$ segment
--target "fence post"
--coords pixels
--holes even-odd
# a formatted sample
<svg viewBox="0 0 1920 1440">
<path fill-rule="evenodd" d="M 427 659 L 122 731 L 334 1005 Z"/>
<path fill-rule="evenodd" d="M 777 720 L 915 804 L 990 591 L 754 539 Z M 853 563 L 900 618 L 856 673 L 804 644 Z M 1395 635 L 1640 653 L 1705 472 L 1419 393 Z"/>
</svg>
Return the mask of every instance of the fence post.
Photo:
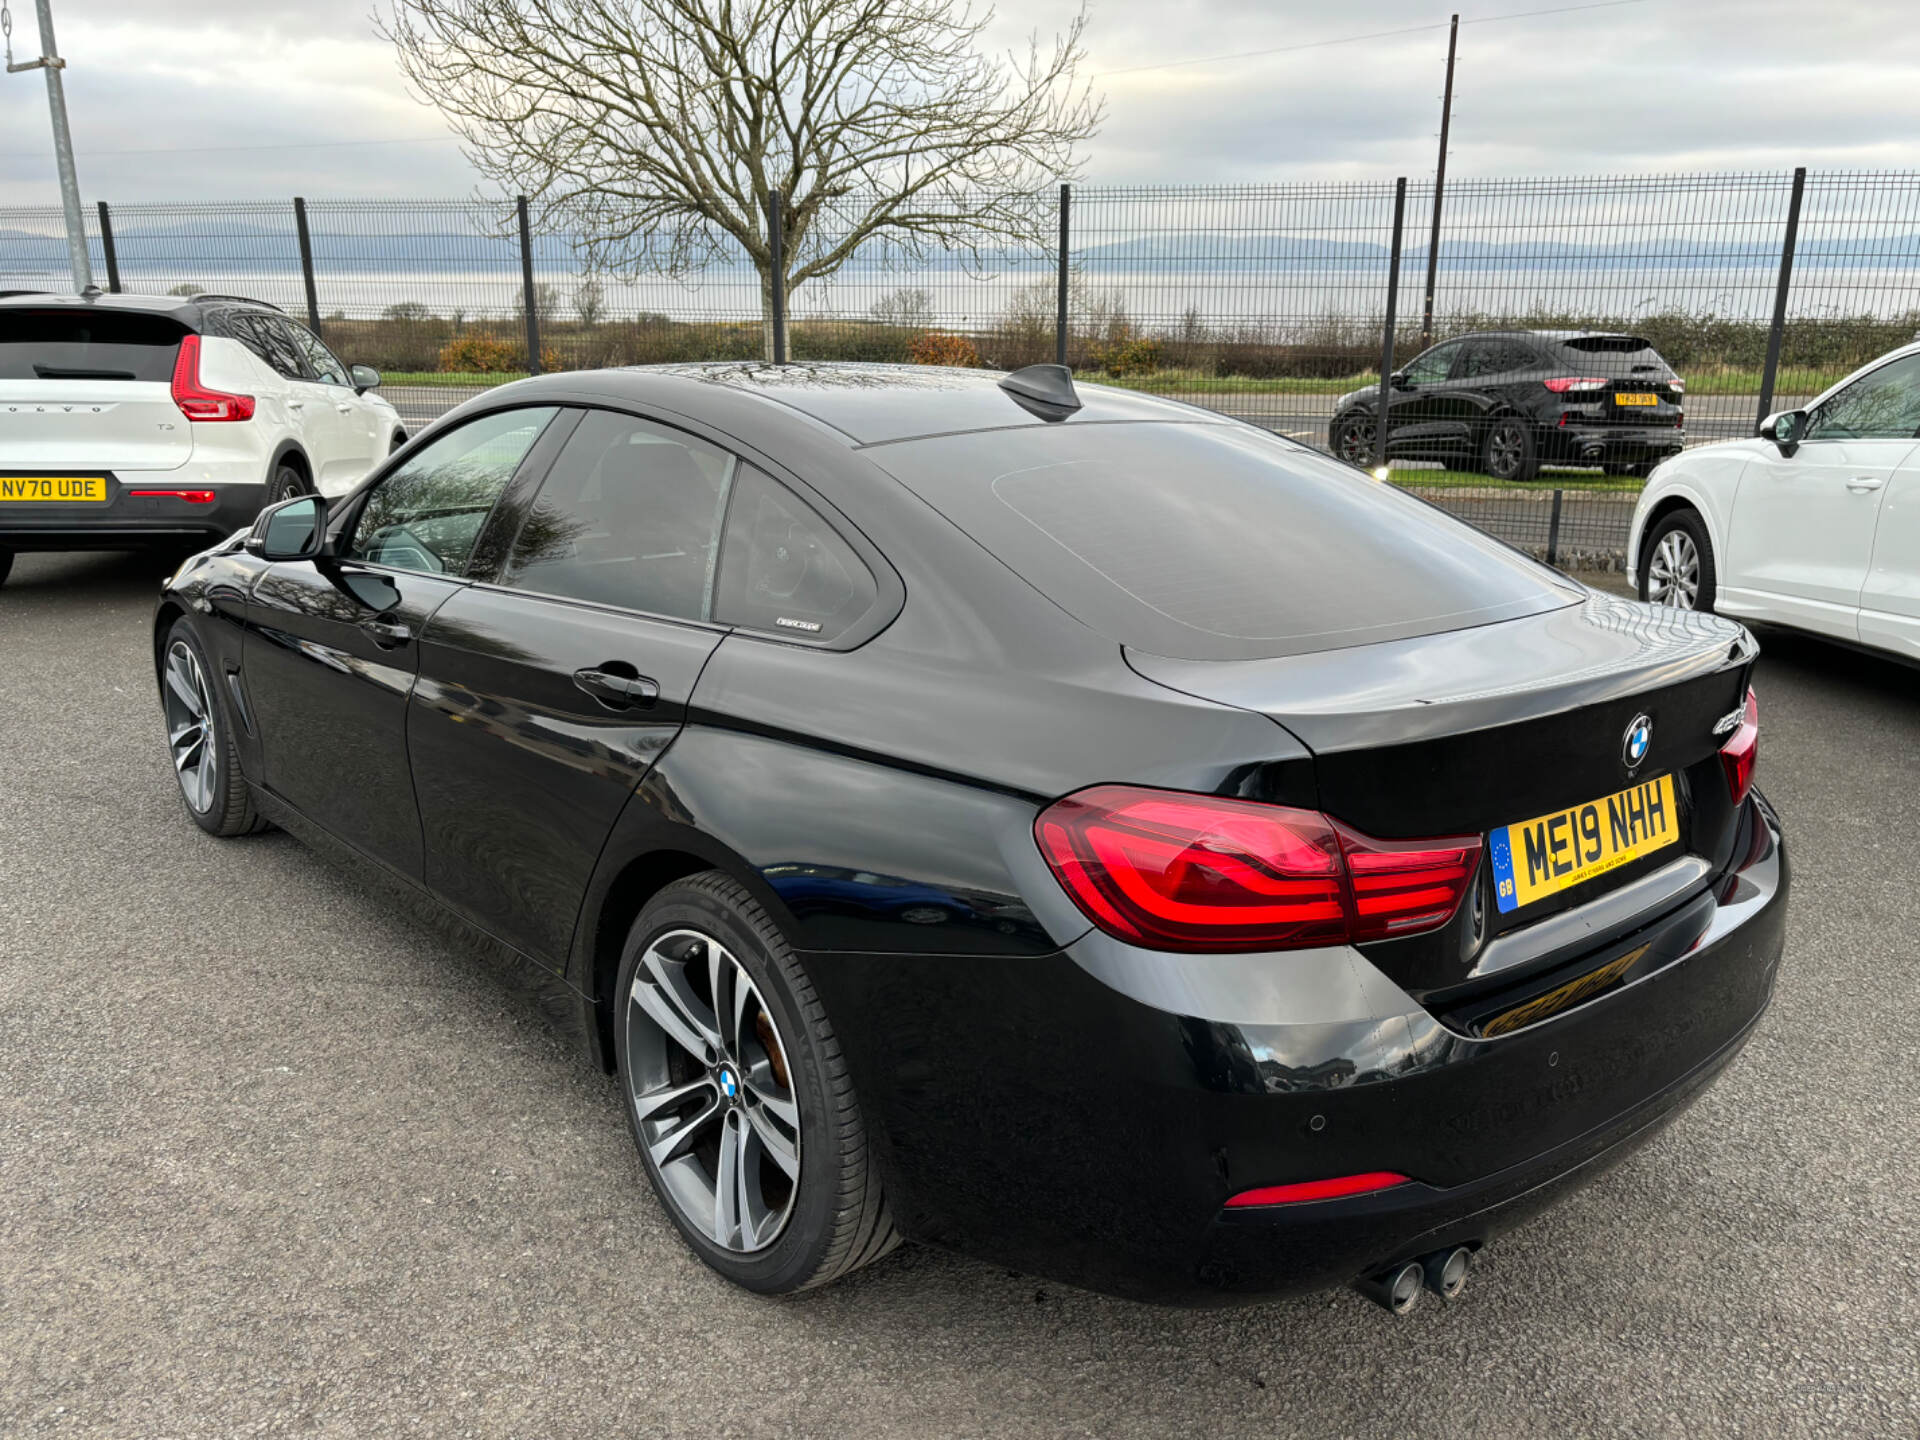
<svg viewBox="0 0 1920 1440">
<path fill-rule="evenodd" d="M 316 335 L 321 334 L 312 246 L 305 199 L 297 196 L 293 200 L 304 285 L 308 324 Z"/>
<path fill-rule="evenodd" d="M 770 294 L 773 360 L 777 366 L 787 363 L 786 288 L 782 197 L 778 189 L 772 189 L 768 197 L 769 238 L 771 257 Z"/>
<path fill-rule="evenodd" d="M 1563 496 L 1564 492 L 1557 488 L 1552 493 L 1552 497 L 1546 553 L 1546 563 L 1551 566 L 1558 564 L 1558 541 L 1562 514 Z"/>
<path fill-rule="evenodd" d="M 1756 430 L 1771 411 L 1783 336 L 1786 309 L 1790 291 L 1791 273 L 1796 244 L 1806 172 L 1805 166 L 1795 168 L 1783 244 L 1774 308 L 1761 384 Z"/>
<path fill-rule="evenodd" d="M 1056 354 L 1056 363 L 1063 367 L 1067 366 L 1069 318 L 1069 265 L 1071 188 L 1069 184 L 1061 184 L 1059 200 L 1059 235 L 1057 265 Z"/>
<path fill-rule="evenodd" d="M 103 200 L 98 202 L 98 210 L 104 263 L 107 271 L 109 293 L 123 293 L 117 261 L 117 253 L 113 233 L 108 202 Z"/>
<path fill-rule="evenodd" d="M 539 375 L 542 371 L 539 336 L 537 296 L 535 286 L 531 245 L 529 213 L 527 196 L 517 196 L 517 213 L 523 285 L 523 302 L 529 375 Z"/>
<path fill-rule="evenodd" d="M 1391 250 L 1380 365 L 1380 374 L 1375 431 L 1375 468 L 1382 471 L 1386 468 L 1389 404 L 1394 353 L 1394 345 L 1407 178 L 1401 176 L 1396 182 Z"/>
</svg>

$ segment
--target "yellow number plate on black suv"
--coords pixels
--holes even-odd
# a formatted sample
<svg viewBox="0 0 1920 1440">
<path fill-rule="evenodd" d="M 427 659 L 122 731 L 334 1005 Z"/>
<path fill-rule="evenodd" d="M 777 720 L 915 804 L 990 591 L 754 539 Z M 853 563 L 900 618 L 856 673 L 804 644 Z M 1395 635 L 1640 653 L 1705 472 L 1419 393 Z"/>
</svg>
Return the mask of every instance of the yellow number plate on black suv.
<svg viewBox="0 0 1920 1440">
<path fill-rule="evenodd" d="M 1609 797 L 1495 830 L 1489 837 L 1499 911 L 1509 912 L 1581 883 L 1672 844 L 1680 839 L 1673 777 L 1661 776 L 1638 784 Z"/>
</svg>

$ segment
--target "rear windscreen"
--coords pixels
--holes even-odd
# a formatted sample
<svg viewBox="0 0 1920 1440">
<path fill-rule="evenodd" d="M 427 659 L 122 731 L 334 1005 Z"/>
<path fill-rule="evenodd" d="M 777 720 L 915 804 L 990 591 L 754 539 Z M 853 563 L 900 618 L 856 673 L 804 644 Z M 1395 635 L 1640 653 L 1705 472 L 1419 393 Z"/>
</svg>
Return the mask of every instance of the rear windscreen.
<svg viewBox="0 0 1920 1440">
<path fill-rule="evenodd" d="M 183 326 L 165 317 L 131 312 L 87 309 L 41 311 L 0 308 L 0 379 L 170 381 Z"/>
<path fill-rule="evenodd" d="M 1572 361 L 1587 370 L 1606 376 L 1661 375 L 1671 374 L 1670 367 L 1648 341 L 1639 336 L 1578 336 L 1556 342 Z"/>
<path fill-rule="evenodd" d="M 936 437 L 870 448 L 866 453 L 1037 589 L 1090 627 L 1138 650 L 1180 658 L 1229 659 L 1291 655 L 1485 624 L 1572 604 L 1578 592 L 1544 568 L 1457 520 L 1364 474 L 1253 429 L 1236 425 L 1159 423 L 1094 425 L 1068 423 Z"/>
</svg>

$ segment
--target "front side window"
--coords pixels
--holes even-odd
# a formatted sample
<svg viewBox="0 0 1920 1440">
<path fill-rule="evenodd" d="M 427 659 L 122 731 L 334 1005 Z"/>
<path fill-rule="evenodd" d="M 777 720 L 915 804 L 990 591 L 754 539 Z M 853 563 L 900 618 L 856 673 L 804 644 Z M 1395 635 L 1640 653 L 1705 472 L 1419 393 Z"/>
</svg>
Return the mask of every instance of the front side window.
<svg viewBox="0 0 1920 1440">
<path fill-rule="evenodd" d="M 427 444 L 369 493 L 343 553 L 350 558 L 407 570 L 464 575 L 476 538 L 492 507 L 543 430 L 558 412 L 550 406 L 497 412 L 474 419 Z"/>
<path fill-rule="evenodd" d="M 872 574 L 848 544 L 816 512 L 785 487 L 751 467 L 743 467 L 729 508 L 720 561 L 715 617 L 723 623 L 803 638 L 829 640 L 843 633 L 872 607 L 878 591 Z"/>
<path fill-rule="evenodd" d="M 692 436 L 630 416 L 594 410 L 584 417 L 556 460 L 522 524 L 501 583 L 552 595 L 691 620 L 710 620 L 720 532 L 737 461 L 731 455 Z"/>
<path fill-rule="evenodd" d="M 311 331 L 296 322 L 287 320 L 279 322 L 285 326 L 303 355 L 312 373 L 320 382 L 344 386 L 351 384 L 348 369 Z"/>
<path fill-rule="evenodd" d="M 1920 433 L 1920 354 L 1894 361 L 1852 382 L 1815 410 L 1809 418 L 1808 439 L 1913 438 Z"/>
<path fill-rule="evenodd" d="M 1437 346 L 1418 357 L 1406 367 L 1404 373 L 1407 379 L 1417 384 L 1436 383 L 1446 379 L 1456 357 L 1463 347 L 1464 342 L 1455 341 Z"/>
</svg>

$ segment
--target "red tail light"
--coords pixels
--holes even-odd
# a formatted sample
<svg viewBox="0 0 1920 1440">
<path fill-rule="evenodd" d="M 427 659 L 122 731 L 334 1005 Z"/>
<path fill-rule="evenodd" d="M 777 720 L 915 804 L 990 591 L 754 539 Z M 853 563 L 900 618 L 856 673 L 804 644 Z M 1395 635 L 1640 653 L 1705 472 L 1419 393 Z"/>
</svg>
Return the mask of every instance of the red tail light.
<svg viewBox="0 0 1920 1440">
<path fill-rule="evenodd" d="M 1589 391 L 1605 389 L 1610 382 L 1606 378 L 1594 377 L 1559 377 L 1546 379 L 1544 383 L 1546 388 L 1555 393 L 1565 393 L 1571 391 Z"/>
<path fill-rule="evenodd" d="M 208 489 L 146 489 L 131 489 L 126 492 L 130 497 L 145 498 L 174 498 L 196 504 L 205 504 L 212 503 L 216 497 L 215 491 Z"/>
<path fill-rule="evenodd" d="M 202 385 L 199 376 L 201 336 L 189 334 L 181 339 L 171 384 L 171 395 L 176 405 L 188 419 L 198 422 L 249 421 L 254 416 L 255 400 L 253 396 L 213 390 Z"/>
<path fill-rule="evenodd" d="M 1451 918 L 1479 865 L 1480 837 L 1410 842 L 1374 840 L 1311 810 L 1127 786 L 1101 786 L 1062 799 L 1040 814 L 1034 830 L 1042 853 L 1079 908 L 1104 932 L 1147 948 L 1191 952 L 1292 949 L 1405 935 L 1437 927 Z"/>
<path fill-rule="evenodd" d="M 1409 1183 L 1409 1177 L 1395 1172 L 1370 1172 L 1349 1176 L 1259 1188 L 1234 1195 L 1225 1202 L 1228 1208 L 1289 1204 L 1374 1193 Z"/>
<path fill-rule="evenodd" d="M 1757 759 L 1758 721 L 1757 697 L 1750 687 L 1746 695 L 1742 720 L 1720 751 L 1732 799 L 1736 807 L 1745 799 L 1751 787 Z"/>
</svg>

